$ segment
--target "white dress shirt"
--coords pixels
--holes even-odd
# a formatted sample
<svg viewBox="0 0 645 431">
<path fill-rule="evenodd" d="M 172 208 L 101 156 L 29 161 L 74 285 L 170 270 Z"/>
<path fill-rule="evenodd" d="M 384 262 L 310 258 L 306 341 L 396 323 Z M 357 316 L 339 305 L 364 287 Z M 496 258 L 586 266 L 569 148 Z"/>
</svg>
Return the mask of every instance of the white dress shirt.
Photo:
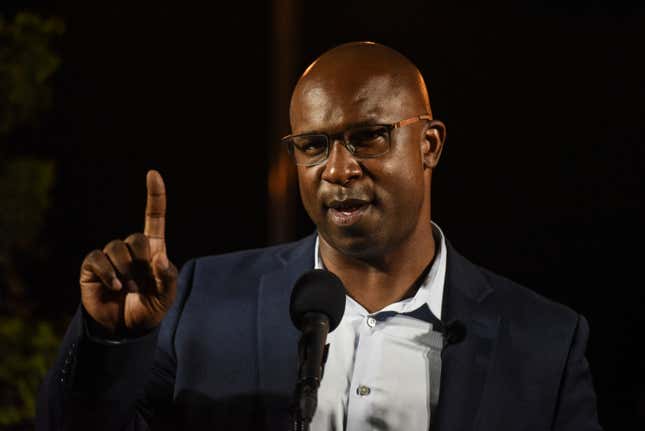
<svg viewBox="0 0 645 431">
<path fill-rule="evenodd" d="M 372 314 L 347 295 L 345 311 L 340 324 L 327 338 L 330 347 L 323 378 L 318 393 L 318 407 L 310 427 L 311 431 L 416 430 L 428 430 L 430 422 L 431 401 L 438 398 L 439 376 L 431 376 L 429 363 L 440 355 L 442 339 L 439 333 L 432 330 L 432 324 L 409 316 L 399 314 L 413 311 L 426 304 L 435 316 L 440 319 L 446 268 L 446 248 L 444 236 L 440 228 L 432 222 L 436 246 L 436 254 L 431 268 L 426 278 L 413 297 L 391 304 Z M 319 241 L 316 237 L 315 250 L 315 268 L 323 268 L 319 252 Z"/>
</svg>

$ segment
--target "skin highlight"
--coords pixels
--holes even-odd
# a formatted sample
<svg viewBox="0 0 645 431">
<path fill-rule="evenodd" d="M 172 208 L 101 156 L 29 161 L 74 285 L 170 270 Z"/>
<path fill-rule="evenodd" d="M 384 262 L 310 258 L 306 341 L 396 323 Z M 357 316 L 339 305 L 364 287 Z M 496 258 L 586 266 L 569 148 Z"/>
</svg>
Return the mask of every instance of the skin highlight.
<svg viewBox="0 0 645 431">
<path fill-rule="evenodd" d="M 415 293 L 411 289 L 412 284 L 434 256 L 435 247 L 430 220 L 430 195 L 432 171 L 436 167 L 445 138 L 445 127 L 440 121 L 418 122 L 392 131 L 390 152 L 377 158 L 356 160 L 343 145 L 333 142 L 328 159 L 320 165 L 298 168 L 298 179 L 303 205 L 318 229 L 320 236 L 320 253 L 326 267 L 341 278 L 349 294 L 372 313 Z M 355 126 L 373 124 L 389 124 L 431 112 L 426 86 L 418 69 L 404 56 L 385 46 L 367 42 L 358 42 L 339 46 L 323 54 L 305 72 L 295 87 L 291 100 L 290 117 L 293 134 L 316 132 L 336 133 Z M 350 224 L 339 223 L 330 202 L 355 199 L 361 202 L 360 215 Z"/>
</svg>

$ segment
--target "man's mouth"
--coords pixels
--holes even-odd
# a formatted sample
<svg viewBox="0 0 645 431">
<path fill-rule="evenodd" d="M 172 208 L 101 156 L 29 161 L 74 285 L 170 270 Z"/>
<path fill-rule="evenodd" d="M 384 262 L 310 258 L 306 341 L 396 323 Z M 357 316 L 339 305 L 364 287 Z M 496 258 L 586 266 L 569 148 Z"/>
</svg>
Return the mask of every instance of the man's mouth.
<svg viewBox="0 0 645 431">
<path fill-rule="evenodd" d="M 354 199 L 348 199 L 346 200 L 336 200 L 332 201 L 327 205 L 329 209 L 328 213 L 330 218 L 333 223 L 342 226 L 348 226 L 357 222 L 368 209 L 370 205 L 369 201 Z"/>
</svg>

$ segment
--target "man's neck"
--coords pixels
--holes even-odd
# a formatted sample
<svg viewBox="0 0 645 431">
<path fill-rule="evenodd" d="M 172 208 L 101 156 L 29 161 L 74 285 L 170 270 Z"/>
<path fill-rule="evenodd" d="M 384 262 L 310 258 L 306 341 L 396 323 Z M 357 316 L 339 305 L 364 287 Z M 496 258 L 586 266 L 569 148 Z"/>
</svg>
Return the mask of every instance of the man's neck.
<svg viewBox="0 0 645 431">
<path fill-rule="evenodd" d="M 378 261 L 361 259 L 345 255 L 336 250 L 320 236 L 320 254 L 326 268 L 333 272 L 342 280 L 349 295 L 371 313 L 380 310 L 389 305 L 414 295 L 419 284 L 415 282 L 433 259 L 435 254 L 435 242 L 432 232 L 431 224 L 427 223 L 427 229 L 421 229 L 396 248 Z"/>
</svg>

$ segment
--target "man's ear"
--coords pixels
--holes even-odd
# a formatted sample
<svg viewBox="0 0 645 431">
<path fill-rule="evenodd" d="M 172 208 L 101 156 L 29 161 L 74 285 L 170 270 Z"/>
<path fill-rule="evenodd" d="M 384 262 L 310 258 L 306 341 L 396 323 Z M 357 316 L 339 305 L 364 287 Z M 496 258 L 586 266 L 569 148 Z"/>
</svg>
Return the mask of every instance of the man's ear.
<svg viewBox="0 0 645 431">
<path fill-rule="evenodd" d="M 424 134 L 423 151 L 423 162 L 424 166 L 433 169 L 437 166 L 446 138 L 446 127 L 440 120 L 431 120 L 428 124 Z"/>
</svg>

